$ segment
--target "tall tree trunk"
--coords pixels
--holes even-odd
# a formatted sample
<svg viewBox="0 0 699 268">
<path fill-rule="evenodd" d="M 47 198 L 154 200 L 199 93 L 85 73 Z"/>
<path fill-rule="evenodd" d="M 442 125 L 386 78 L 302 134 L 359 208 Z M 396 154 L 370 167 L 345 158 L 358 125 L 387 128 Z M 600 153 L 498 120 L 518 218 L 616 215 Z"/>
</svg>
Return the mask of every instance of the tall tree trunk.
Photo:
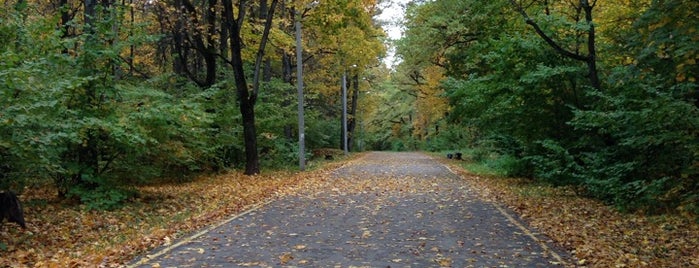
<svg viewBox="0 0 699 268">
<path fill-rule="evenodd" d="M 282 76 L 283 82 L 293 85 L 292 76 L 292 55 L 283 50 L 282 51 Z M 288 124 L 284 126 L 284 130 L 285 138 L 289 140 L 294 139 L 293 126 L 292 124 Z M 284 106 L 288 107 L 292 104 L 291 100 L 291 96 L 295 93 L 293 88 L 287 93 L 290 98 L 286 98 L 284 102 Z"/>
<path fill-rule="evenodd" d="M 68 0 L 59 0 L 59 7 L 61 18 L 60 22 L 61 34 L 61 38 L 64 39 L 72 36 L 72 27 L 70 23 L 74 15 L 70 13 L 71 8 L 70 7 Z M 63 54 L 69 54 L 69 48 L 64 47 L 62 51 Z"/>
<path fill-rule="evenodd" d="M 352 86 L 351 84 L 352 92 L 352 96 L 350 106 L 348 124 L 347 128 L 348 136 L 348 151 L 352 151 L 353 146 L 352 145 L 354 140 L 357 121 L 356 111 L 358 106 L 359 88 L 359 79 L 357 74 L 352 77 Z"/>
<path fill-rule="evenodd" d="M 266 13 L 267 17 L 265 23 L 263 33 L 259 47 L 256 55 L 256 59 L 254 67 L 253 80 L 253 93 L 251 97 L 253 98 L 253 105 L 259 91 L 259 84 L 262 64 L 263 64 L 264 55 L 264 51 L 269 38 L 269 34 L 271 30 L 272 22 L 274 13 L 278 0 L 272 0 L 270 7 L 270 11 Z M 262 2 L 266 2 L 266 0 L 261 0 Z"/>
<path fill-rule="evenodd" d="M 88 27 L 88 34 L 92 34 L 93 32 L 94 22 L 93 18 L 94 19 L 96 15 L 95 9 L 97 4 L 95 0 L 85 0 L 84 3 L 84 22 L 86 27 Z"/>
<path fill-rule="evenodd" d="M 217 21 L 215 9 L 217 5 L 218 0 L 208 0 L 208 6 L 205 14 L 207 25 L 208 30 L 205 37 L 207 41 L 206 44 L 199 44 L 202 53 L 206 64 L 206 73 L 204 85 L 207 87 L 211 86 L 216 83 L 217 65 L 216 67 L 217 59 L 215 44 L 216 24 Z"/>
<path fill-rule="evenodd" d="M 135 47 L 133 43 L 132 42 L 129 46 L 129 55 L 128 60 L 129 70 L 128 74 L 129 76 L 133 75 L 134 71 L 134 65 Z M 134 35 L 133 34 L 133 29 L 135 25 L 135 16 L 134 9 L 133 0 L 129 0 L 129 9 L 130 17 L 129 24 L 130 22 L 129 29 L 129 35 L 128 33 L 129 38 Z M 125 4 L 122 0 L 122 5 L 126 5 Z"/>
<path fill-rule="evenodd" d="M 215 46 L 216 24 L 216 17 L 215 8 L 217 4 L 217 0 L 208 0 L 206 9 L 204 12 L 204 25 L 200 25 L 198 18 L 197 10 L 190 0 L 175 0 L 175 6 L 179 12 L 179 16 L 176 20 L 173 30 L 174 43 L 175 51 L 178 56 L 173 68 L 180 73 L 185 75 L 199 86 L 203 88 L 208 88 L 216 82 L 217 65 L 216 67 L 217 51 Z M 187 44 L 187 40 L 193 43 L 195 52 L 197 52 L 190 63 L 189 50 L 191 47 Z M 185 27 L 188 23 L 184 23 L 185 17 L 191 18 L 191 23 L 195 26 L 193 30 Z M 204 76 L 203 81 L 200 76 L 199 71 L 203 61 L 204 69 Z M 190 36 L 189 30 L 192 30 L 191 38 L 186 38 Z M 205 30 L 200 29 L 200 26 L 205 28 Z M 190 64 L 194 65 L 190 68 Z"/>
<path fill-rule="evenodd" d="M 293 81 L 292 64 L 292 55 L 282 48 L 278 50 L 281 55 L 282 67 L 281 66 L 282 79 L 284 83 L 288 83 L 290 85 L 294 85 Z M 293 16 L 294 12 L 288 12 L 284 0 L 279 4 L 281 5 L 280 10 L 281 12 L 280 17 L 285 18 L 290 20 L 294 20 Z M 284 127 L 284 135 L 287 140 L 294 140 L 294 125 L 290 124 L 286 124 Z M 292 97 L 296 92 L 294 88 L 291 88 L 288 92 L 288 98 L 285 99 L 284 104 L 285 107 L 289 107 L 292 103 Z M 292 27 L 286 27 L 280 26 L 282 31 L 288 33 L 292 33 L 296 30 Z"/>
<path fill-rule="evenodd" d="M 258 17 L 261 19 L 266 19 L 267 17 L 269 8 L 268 8 L 267 4 L 268 0 L 259 0 L 259 10 Z"/>
<path fill-rule="evenodd" d="M 173 41 L 172 43 L 174 51 L 176 55 L 174 60 L 172 68 L 175 73 L 186 76 L 192 78 L 189 74 L 187 66 L 188 58 L 188 50 L 185 44 L 186 36 L 187 34 L 184 28 L 185 22 L 184 24 L 183 20 L 178 12 L 178 16 L 175 20 L 174 27 L 172 30 Z M 178 9 L 183 5 L 181 0 L 175 0 L 174 4 Z"/>
<path fill-rule="evenodd" d="M 223 0 L 222 5 L 223 3 L 224 7 L 221 12 L 221 16 L 220 39 L 219 53 L 221 58 L 225 61 L 229 60 L 229 41 L 230 37 L 229 28 L 228 24 L 229 22 L 227 18 L 233 18 L 232 9 L 226 8 L 225 6 L 229 4 L 229 1 Z"/>
<path fill-rule="evenodd" d="M 260 173 L 259 156 L 257 149 L 257 142 L 254 107 L 256 102 L 259 89 L 259 84 L 260 70 L 264 54 L 264 50 L 268 39 L 275 8 L 278 0 L 273 0 L 265 23 L 265 27 L 256 58 L 254 69 L 253 87 L 252 92 L 248 89 L 248 84 L 246 80 L 241 52 L 242 50 L 242 43 L 240 29 L 246 1 L 241 0 L 238 7 L 239 13 L 237 20 L 233 18 L 233 6 L 231 0 L 223 0 L 226 15 L 225 19 L 230 35 L 231 44 L 230 48 L 231 52 L 231 59 L 230 64 L 233 70 L 236 87 L 243 123 L 243 130 L 245 146 L 246 163 L 245 174 L 252 175 Z"/>
<path fill-rule="evenodd" d="M 83 128 L 79 131 L 83 133 L 82 143 L 69 144 L 68 150 L 72 152 L 66 154 L 67 159 L 63 159 L 70 165 L 76 163 L 79 168 L 76 173 L 71 174 L 72 180 L 75 184 L 67 187 L 72 188 L 76 186 L 85 188 L 90 190 L 97 187 L 94 181 L 86 180 L 95 176 L 99 170 L 98 130 L 91 126 L 83 126 Z M 95 24 L 98 15 L 96 12 L 98 4 L 96 0 L 86 0 L 84 3 L 84 22 L 86 39 L 83 50 L 87 51 L 93 49 L 98 46 L 97 42 Z M 76 101 L 71 108 L 82 110 L 81 113 L 94 116 L 99 105 L 95 82 L 93 81 L 85 84 L 82 92 L 77 92 Z M 82 68 L 80 75 L 86 77 L 94 75 L 98 71 L 96 66 L 94 66 L 95 60 L 88 52 L 82 54 L 80 61 Z"/>
<path fill-rule="evenodd" d="M 271 59 L 267 57 L 264 60 L 262 68 L 262 80 L 263 82 L 267 82 L 271 81 L 272 75 L 272 63 Z M 261 19 L 265 20 L 268 16 L 269 8 L 267 4 L 268 0 L 260 0 L 259 7 L 259 12 L 258 16 L 260 20 Z"/>
<path fill-rule="evenodd" d="M 597 60 L 596 47 L 596 32 L 595 27 L 593 22 L 592 13 L 593 6 L 589 4 L 588 0 L 581 0 L 582 7 L 585 12 L 585 16 L 586 22 L 589 26 L 588 33 L 588 38 L 587 42 L 588 50 L 588 55 L 586 61 L 588 67 L 589 77 L 592 86 L 597 89 L 601 89 L 601 83 L 599 79 L 598 72 L 596 64 Z"/>
<path fill-rule="evenodd" d="M 260 170 L 259 163 L 259 156 L 257 150 L 257 146 L 254 107 L 254 96 L 251 96 L 246 79 L 241 52 L 242 50 L 242 43 L 239 24 L 239 21 L 233 18 L 233 4 L 231 0 L 222 0 L 224 5 L 226 26 L 230 35 L 230 51 L 231 57 L 230 64 L 233 71 L 237 95 L 240 106 L 243 124 L 243 131 L 245 148 L 246 162 L 245 174 L 250 175 L 258 174 Z M 244 10 L 245 1 L 241 0 L 237 10 Z M 239 12 L 239 18 L 243 14 Z"/>
</svg>

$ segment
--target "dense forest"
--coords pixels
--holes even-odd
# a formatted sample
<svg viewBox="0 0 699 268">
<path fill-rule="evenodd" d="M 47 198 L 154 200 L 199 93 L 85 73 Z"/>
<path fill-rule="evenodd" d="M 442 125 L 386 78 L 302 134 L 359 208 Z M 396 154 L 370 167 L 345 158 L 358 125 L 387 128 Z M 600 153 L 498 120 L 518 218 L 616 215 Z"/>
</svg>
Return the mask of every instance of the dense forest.
<svg viewBox="0 0 699 268">
<path fill-rule="evenodd" d="M 298 153 L 295 72 L 304 67 L 306 139 L 307 148 L 337 148 L 340 143 L 340 96 L 341 76 L 346 75 L 349 92 L 349 133 L 354 134 L 359 89 L 367 88 L 373 76 L 363 74 L 382 66 L 379 59 L 385 52 L 385 33 L 373 16 L 380 10 L 376 0 L 321 1 L 171 0 L 165 1 L 116 0 L 54 1 L 8 0 L 1 3 L 0 28 L 0 189 L 19 191 L 30 186 L 55 186 L 58 196 L 79 200 L 90 208 L 112 208 L 133 195 L 133 186 L 164 178 L 176 181 L 187 175 L 233 168 L 244 169 L 246 174 L 258 174 L 262 167 L 294 167 Z M 302 24 L 302 67 L 296 64 L 295 21 Z"/>
<path fill-rule="evenodd" d="M 407 5 L 404 37 L 397 42 L 397 53 L 401 60 L 390 81 L 381 85 L 382 99 L 397 104 L 392 106 L 379 105 L 371 116 L 373 132 L 389 129 L 375 140 L 376 148 L 402 150 L 462 150 L 473 161 L 485 164 L 502 175 L 531 178 L 551 185 L 571 187 L 579 194 L 600 199 L 621 209 L 661 213 L 678 209 L 687 212 L 699 212 L 699 90 L 697 82 L 699 53 L 699 2 L 688 0 L 570 0 L 558 1 L 536 0 L 437 0 L 433 1 L 413 1 Z"/>
<path fill-rule="evenodd" d="M 230 169 L 256 175 L 264 168 L 295 167 L 299 155 L 296 74 L 303 69 L 305 124 L 305 151 L 310 159 L 314 149 L 341 148 L 346 138 L 351 150 L 389 150 L 462 151 L 468 160 L 487 166 L 506 176 L 523 177 L 558 186 L 572 187 L 579 194 L 597 198 L 624 210 L 699 212 L 699 90 L 698 86 L 699 2 L 688 0 L 555 0 L 414 0 L 405 5 L 404 36 L 399 40 L 389 40 L 376 16 L 392 1 L 364 0 L 322 1 L 236 0 L 88 0 L 3 0 L 0 21 L 0 188 L 21 192 L 25 187 L 55 187 L 58 197 L 78 199 L 89 208 L 113 208 L 134 194 L 134 186 L 158 180 L 178 181 L 192 174 Z M 347 137 L 342 136 L 342 81 L 347 87 Z M 395 45 L 398 64 L 388 67 L 382 63 L 389 41 Z M 301 66 L 297 65 L 296 29 L 301 33 Z"/>
<path fill-rule="evenodd" d="M 348 181 L 339 185 L 329 175 L 340 167 L 367 161 L 364 154 L 345 154 L 344 147 L 353 152 L 379 150 L 430 152 L 478 197 L 513 210 L 521 220 L 571 253 L 573 265 L 584 267 L 647 267 L 698 266 L 699 211 L 699 0 L 117 0 L 0 0 L 0 257 L 0 267 L 118 267 L 173 241 L 285 196 L 373 189 L 379 199 L 450 186 L 400 177 L 372 185 Z M 469 209 L 470 200 L 458 199 L 453 205 Z M 462 153 L 464 161 L 448 160 L 446 154 Z M 390 27 L 400 27 L 403 37 L 394 37 Z M 406 16 L 388 15 L 401 6 Z"/>
</svg>

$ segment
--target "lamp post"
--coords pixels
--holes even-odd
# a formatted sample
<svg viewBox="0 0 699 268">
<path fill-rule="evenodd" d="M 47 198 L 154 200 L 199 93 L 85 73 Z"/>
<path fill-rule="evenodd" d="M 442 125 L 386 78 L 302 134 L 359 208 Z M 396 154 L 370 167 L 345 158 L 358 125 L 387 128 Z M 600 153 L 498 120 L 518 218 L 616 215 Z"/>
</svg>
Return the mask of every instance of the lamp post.
<svg viewBox="0 0 699 268">
<path fill-rule="evenodd" d="M 304 117 L 304 104 L 303 81 L 303 66 L 302 49 L 303 51 L 302 42 L 302 14 L 296 8 L 295 15 L 296 55 L 297 71 L 297 84 L 298 106 L 298 125 L 299 147 L 299 167 L 301 171 L 305 171 L 305 135 L 304 130 L 305 126 Z M 315 0 L 305 6 L 307 9 L 311 9 L 320 4 L 320 0 Z"/>
<path fill-rule="evenodd" d="M 297 71 L 298 114 L 298 127 L 299 147 L 298 151 L 299 161 L 299 167 L 301 171 L 305 171 L 305 135 L 304 130 L 305 126 L 304 117 L 304 107 L 303 84 L 303 76 L 302 72 L 303 68 L 301 35 L 302 34 L 301 23 L 301 15 L 297 10 L 295 16 L 296 49 Z"/>
<path fill-rule="evenodd" d="M 346 78 L 347 74 L 346 69 L 344 72 L 343 70 L 342 83 L 342 114 L 341 118 L 342 122 L 342 141 L 344 154 L 346 155 L 348 154 L 348 150 L 347 127 L 347 83 Z"/>
</svg>

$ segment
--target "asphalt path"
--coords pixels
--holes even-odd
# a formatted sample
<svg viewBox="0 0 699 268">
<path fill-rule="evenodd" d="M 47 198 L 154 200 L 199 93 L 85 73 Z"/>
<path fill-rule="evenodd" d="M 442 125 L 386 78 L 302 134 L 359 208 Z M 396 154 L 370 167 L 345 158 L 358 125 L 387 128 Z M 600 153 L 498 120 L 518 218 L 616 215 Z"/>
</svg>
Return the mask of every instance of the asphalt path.
<svg viewBox="0 0 699 268">
<path fill-rule="evenodd" d="M 568 254 L 549 243 L 547 238 L 523 224 L 514 213 L 493 202 L 482 200 L 465 178 L 459 177 L 447 167 L 431 157 L 420 153 L 402 153 L 372 152 L 330 173 L 320 186 L 269 202 L 235 216 L 219 224 L 151 252 L 133 261 L 130 267 L 556 267 L 565 266 Z"/>
</svg>

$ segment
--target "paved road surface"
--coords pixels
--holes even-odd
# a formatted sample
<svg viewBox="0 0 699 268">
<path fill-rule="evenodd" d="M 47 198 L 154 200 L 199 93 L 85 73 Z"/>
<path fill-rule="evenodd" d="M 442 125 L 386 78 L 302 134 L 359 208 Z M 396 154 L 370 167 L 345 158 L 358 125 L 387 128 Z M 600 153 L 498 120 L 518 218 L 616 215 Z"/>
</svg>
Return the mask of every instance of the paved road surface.
<svg viewBox="0 0 699 268">
<path fill-rule="evenodd" d="M 285 197 L 233 218 L 225 224 L 182 240 L 174 246 L 158 249 L 147 256 L 133 261 L 133 267 L 463 267 L 559 267 L 568 254 L 554 250 L 555 246 L 542 243 L 547 240 L 533 231 L 525 229 L 512 213 L 495 204 L 480 200 L 464 180 L 430 157 L 419 153 L 396 153 L 374 152 L 354 161 L 329 175 L 324 185 L 311 192 Z"/>
</svg>

